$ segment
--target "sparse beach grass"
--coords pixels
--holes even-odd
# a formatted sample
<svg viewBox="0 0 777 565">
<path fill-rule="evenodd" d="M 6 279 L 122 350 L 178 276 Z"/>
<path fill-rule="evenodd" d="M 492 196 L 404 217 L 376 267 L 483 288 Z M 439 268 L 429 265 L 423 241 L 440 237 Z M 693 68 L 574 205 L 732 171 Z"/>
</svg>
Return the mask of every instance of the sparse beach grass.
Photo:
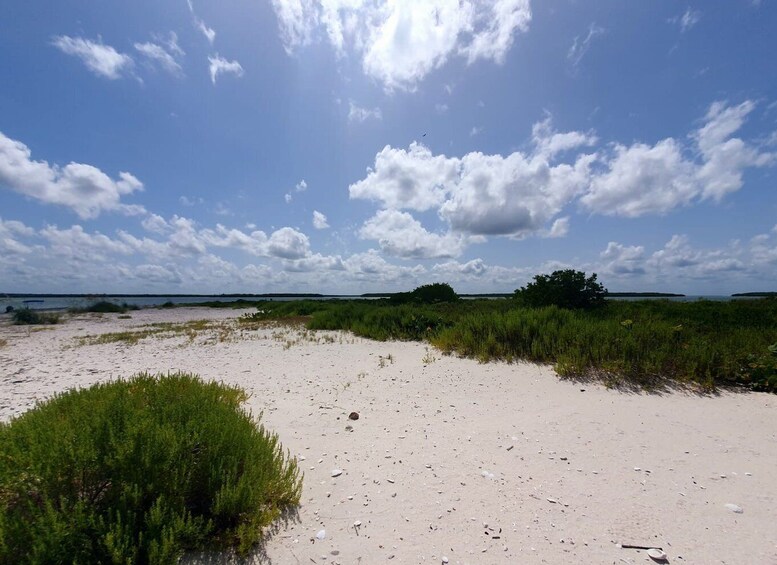
<svg viewBox="0 0 777 565">
<path fill-rule="evenodd" d="M 183 337 L 187 338 L 187 344 L 204 337 L 204 343 L 221 343 L 234 340 L 255 338 L 252 332 L 263 329 L 272 330 L 269 337 L 274 340 L 283 343 L 285 350 L 302 343 L 334 343 L 339 339 L 342 343 L 342 337 L 317 333 L 307 328 L 306 323 L 310 321 L 310 317 L 297 316 L 279 320 L 260 320 L 249 317 L 242 317 L 235 320 L 209 320 L 205 319 L 182 322 L 161 322 L 139 326 L 135 328 L 122 331 L 83 336 L 76 338 L 76 346 L 86 346 L 116 343 L 131 346 L 149 338 L 168 339 Z"/>
<path fill-rule="evenodd" d="M 140 341 L 149 337 L 170 338 L 185 336 L 193 340 L 201 333 L 213 330 L 228 330 L 229 323 L 209 320 L 195 320 L 181 323 L 163 322 L 145 325 L 136 329 L 118 332 L 111 332 L 95 335 L 78 337 L 78 346 L 122 343 L 126 345 L 135 345 Z"/>
<path fill-rule="evenodd" d="M 0 423 L 0 562 L 7 563 L 175 563 L 186 549 L 231 548 L 244 555 L 261 539 L 263 529 L 300 502 L 301 478 L 296 462 L 283 451 L 276 435 L 264 429 L 240 406 L 248 397 L 241 388 L 200 380 L 194 375 L 180 373 L 164 376 L 139 375 L 129 380 L 102 384 L 61 394 L 8 423 Z"/>
</svg>

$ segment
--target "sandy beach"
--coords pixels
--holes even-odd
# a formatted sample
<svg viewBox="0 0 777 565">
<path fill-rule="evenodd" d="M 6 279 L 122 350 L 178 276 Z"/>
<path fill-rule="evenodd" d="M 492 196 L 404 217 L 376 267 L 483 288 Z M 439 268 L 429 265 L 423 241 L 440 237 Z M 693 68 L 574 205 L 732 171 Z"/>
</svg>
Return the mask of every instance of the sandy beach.
<svg viewBox="0 0 777 565">
<path fill-rule="evenodd" d="M 141 372 L 187 371 L 243 387 L 250 393 L 249 407 L 280 439 L 304 470 L 304 490 L 298 515 L 272 535 L 254 561 L 266 563 L 467 563 L 650 563 L 646 551 L 620 547 L 624 544 L 664 548 L 669 563 L 777 564 L 777 395 L 727 392 L 705 396 L 684 392 L 653 394 L 612 391 L 596 383 L 560 381 L 551 368 L 532 364 L 485 363 L 445 355 L 421 343 L 373 342 L 340 332 L 312 332 L 286 327 L 244 330 L 234 321 L 240 310 L 182 309 L 133 311 L 127 320 L 115 314 L 67 316 L 64 324 L 42 328 L 12 325 L 4 315 L 0 327 L 0 417 L 4 422 L 56 393 Z M 132 345 L 124 342 L 95 343 L 101 334 L 161 329 Z M 155 323 L 173 323 L 166 333 Z M 207 318 L 209 324 L 180 325 Z"/>
</svg>

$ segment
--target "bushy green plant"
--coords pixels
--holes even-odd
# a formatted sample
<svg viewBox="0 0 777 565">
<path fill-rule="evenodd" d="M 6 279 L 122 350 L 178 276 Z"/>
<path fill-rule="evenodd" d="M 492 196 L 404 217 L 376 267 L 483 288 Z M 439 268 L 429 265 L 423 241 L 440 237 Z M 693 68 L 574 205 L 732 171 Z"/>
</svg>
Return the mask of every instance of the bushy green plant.
<svg viewBox="0 0 777 565">
<path fill-rule="evenodd" d="M 742 372 L 742 380 L 751 387 L 754 391 L 773 392 L 777 392 L 777 342 L 767 347 L 767 352 L 759 355 L 753 354 L 747 356 L 745 365 Z"/>
<path fill-rule="evenodd" d="M 88 389 L 65 392 L 6 424 L 0 424 L 0 563 L 176 563 L 184 550 L 205 547 L 232 547 L 245 554 L 261 537 L 263 529 L 287 509 L 299 504 L 301 481 L 295 460 L 284 454 L 276 436 L 255 423 L 240 406 L 247 394 L 238 388 L 216 383 L 205 383 L 190 374 L 177 374 L 155 377 L 144 373 L 129 380 L 95 385 Z"/>
<path fill-rule="evenodd" d="M 59 323 L 60 319 L 59 315 L 54 313 L 42 312 L 35 310 L 25 308 L 13 311 L 13 323 L 19 325 L 47 325 Z"/>
<path fill-rule="evenodd" d="M 137 310 L 140 308 L 136 305 L 131 305 L 125 302 L 121 304 L 117 304 L 109 301 L 99 301 L 82 308 L 75 308 L 71 309 L 72 312 L 81 313 L 89 312 L 96 313 L 124 313 L 129 310 Z"/>
<path fill-rule="evenodd" d="M 420 286 L 410 292 L 395 293 L 389 297 L 390 304 L 405 304 L 409 303 L 422 304 L 430 304 L 454 302 L 460 299 L 452 287 L 446 283 L 433 283 Z"/>
<path fill-rule="evenodd" d="M 534 276 L 534 281 L 515 291 L 515 298 L 525 305 L 531 307 L 556 306 L 569 309 L 588 308 L 604 304 L 606 289 L 598 281 L 595 273 L 588 278 L 584 272 L 569 269 L 555 271 L 549 275 L 542 274 Z"/>
</svg>

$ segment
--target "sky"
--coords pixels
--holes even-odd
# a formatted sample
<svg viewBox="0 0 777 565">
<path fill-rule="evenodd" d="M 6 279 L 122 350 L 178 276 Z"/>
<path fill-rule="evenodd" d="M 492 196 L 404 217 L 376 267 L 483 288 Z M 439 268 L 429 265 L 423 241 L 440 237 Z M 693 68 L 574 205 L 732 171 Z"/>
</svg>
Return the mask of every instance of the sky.
<svg viewBox="0 0 777 565">
<path fill-rule="evenodd" d="M 461 293 L 511 292 L 539 274 L 567 268 L 593 272 L 610 291 L 657 291 L 704 295 L 777 289 L 777 2 L 748 0 L 722 2 L 531 0 L 136 0 L 127 3 L 92 0 L 0 0 L 0 292 L 35 293 L 222 293 L 309 292 L 337 294 L 410 290 L 425 283 L 448 282 Z"/>
</svg>

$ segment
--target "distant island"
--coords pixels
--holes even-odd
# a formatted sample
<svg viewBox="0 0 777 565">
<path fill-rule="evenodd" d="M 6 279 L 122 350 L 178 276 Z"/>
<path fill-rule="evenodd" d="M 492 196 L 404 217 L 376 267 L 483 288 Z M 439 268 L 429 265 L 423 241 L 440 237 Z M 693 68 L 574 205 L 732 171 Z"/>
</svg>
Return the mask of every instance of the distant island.
<svg viewBox="0 0 777 565">
<path fill-rule="evenodd" d="M 181 293 L 151 294 L 115 293 L 74 293 L 70 294 L 52 293 L 0 293 L 0 297 L 16 298 L 20 297 L 43 298 L 51 297 L 68 298 L 80 298 L 84 297 L 97 298 L 122 297 L 147 298 L 183 297 L 188 298 L 214 297 L 227 298 L 273 298 L 282 297 L 311 298 L 329 296 L 317 293 L 274 293 L 254 294 L 244 293 L 222 294 L 189 294 Z"/>
<path fill-rule="evenodd" d="M 604 296 L 609 297 L 643 297 L 647 298 L 666 297 L 683 297 L 687 295 L 683 294 L 673 293 L 651 292 L 609 292 Z"/>
<path fill-rule="evenodd" d="M 464 298 L 508 298 L 513 296 L 513 293 L 487 293 L 469 294 L 463 293 L 465 294 L 458 294 L 459 297 Z M 388 298 L 401 293 L 365 293 L 358 295 L 362 298 Z"/>
<path fill-rule="evenodd" d="M 772 297 L 777 296 L 777 292 L 771 291 L 765 292 L 755 292 L 737 293 L 730 295 L 733 297 Z"/>
</svg>

